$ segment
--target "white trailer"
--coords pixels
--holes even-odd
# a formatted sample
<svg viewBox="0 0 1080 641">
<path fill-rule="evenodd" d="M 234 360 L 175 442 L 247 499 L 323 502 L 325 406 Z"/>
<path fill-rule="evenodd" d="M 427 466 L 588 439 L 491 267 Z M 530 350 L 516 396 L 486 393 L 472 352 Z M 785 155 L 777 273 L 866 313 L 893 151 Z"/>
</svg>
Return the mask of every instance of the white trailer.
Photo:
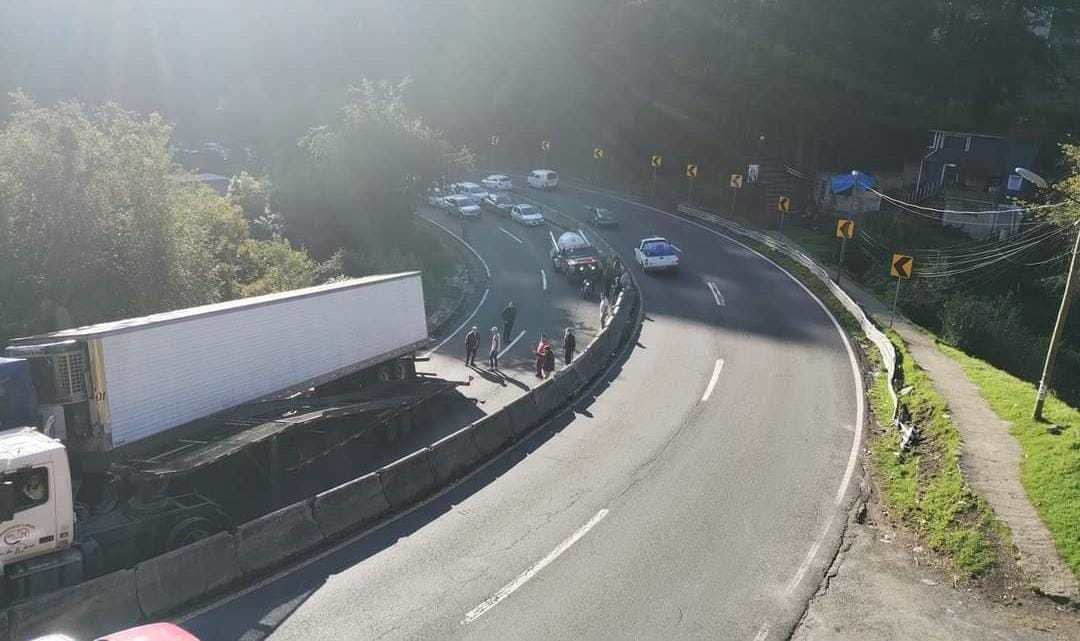
<svg viewBox="0 0 1080 641">
<path fill-rule="evenodd" d="M 428 342 L 421 274 L 411 272 L 346 280 L 308 288 L 66 330 L 12 341 L 0 363 L 0 396 L 10 407 L 38 409 L 39 427 L 0 430 L 0 545 L 0 599 L 16 600 L 121 567 L 205 537 L 251 515 L 242 511 L 278 501 L 283 478 L 363 434 L 372 417 L 412 406 L 418 398 L 412 354 Z M 13 421 L 0 412 L 5 429 Z"/>
<path fill-rule="evenodd" d="M 44 361 L 37 369 L 52 370 L 54 394 L 38 384 L 39 402 L 52 427 L 49 432 L 66 442 L 73 451 L 106 453 L 152 439 L 173 429 L 224 410 L 324 383 L 416 351 L 428 341 L 421 275 L 419 271 L 346 280 L 330 284 L 82 327 L 12 341 L 6 355 Z"/>
</svg>

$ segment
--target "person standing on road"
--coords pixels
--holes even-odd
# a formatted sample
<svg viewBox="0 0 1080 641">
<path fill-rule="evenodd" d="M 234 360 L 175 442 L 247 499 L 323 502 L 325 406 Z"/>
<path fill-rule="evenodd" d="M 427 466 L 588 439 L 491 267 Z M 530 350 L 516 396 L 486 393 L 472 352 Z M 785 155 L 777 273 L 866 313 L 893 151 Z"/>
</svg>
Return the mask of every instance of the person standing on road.
<svg viewBox="0 0 1080 641">
<path fill-rule="evenodd" d="M 475 366 L 475 359 L 479 346 L 479 339 L 478 328 L 474 325 L 466 335 L 465 340 L 466 357 L 465 358 L 466 365 L 471 367 Z"/>
<path fill-rule="evenodd" d="M 565 329 L 563 344 L 564 354 L 564 361 L 566 365 L 569 365 L 573 359 L 576 346 L 576 338 L 571 327 Z"/>
<path fill-rule="evenodd" d="M 513 301 L 509 301 L 501 314 L 503 322 L 503 342 L 508 344 L 510 340 L 510 337 L 516 318 L 517 311 Z"/>
<path fill-rule="evenodd" d="M 498 368 L 498 358 L 500 347 L 500 334 L 497 326 L 492 326 L 491 331 L 491 340 L 489 356 L 489 369 L 495 372 Z"/>
<path fill-rule="evenodd" d="M 554 372 L 556 364 L 556 359 L 554 350 L 549 343 L 544 349 L 543 368 L 545 378 Z"/>
<path fill-rule="evenodd" d="M 602 329 L 606 326 L 610 310 L 608 299 L 606 295 L 602 295 L 600 305 L 600 312 L 601 316 L 600 321 L 600 328 Z"/>
<path fill-rule="evenodd" d="M 546 352 L 549 346 L 543 334 L 541 332 L 539 341 L 535 353 L 536 358 L 535 362 L 536 374 L 538 378 L 544 378 L 544 364 Z"/>
</svg>

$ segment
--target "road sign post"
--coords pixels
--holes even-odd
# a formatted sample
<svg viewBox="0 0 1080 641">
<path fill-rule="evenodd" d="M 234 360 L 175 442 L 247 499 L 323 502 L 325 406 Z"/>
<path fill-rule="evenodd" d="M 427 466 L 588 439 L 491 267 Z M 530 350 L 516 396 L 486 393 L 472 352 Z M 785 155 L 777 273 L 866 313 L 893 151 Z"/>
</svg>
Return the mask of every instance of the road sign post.
<svg viewBox="0 0 1080 641">
<path fill-rule="evenodd" d="M 786 196 L 779 196 L 777 203 L 779 222 L 778 227 L 781 232 L 783 228 L 784 217 L 786 213 L 790 212 L 790 198 Z"/>
<path fill-rule="evenodd" d="M 663 156 L 658 154 L 654 154 L 650 157 L 651 177 L 651 195 L 655 200 L 655 188 L 658 168 L 662 167 L 663 161 Z"/>
<path fill-rule="evenodd" d="M 890 266 L 890 274 L 897 279 L 897 284 L 894 296 L 890 317 L 889 328 L 893 326 L 900 290 L 902 280 L 910 279 L 913 271 L 913 259 L 910 255 L 897 254 L 893 254 Z"/>
<path fill-rule="evenodd" d="M 854 230 L 854 220 L 839 218 L 837 221 L 835 236 L 841 240 L 841 244 L 837 270 L 834 281 L 839 285 L 844 261 L 847 240 L 852 238 Z"/>
<path fill-rule="evenodd" d="M 738 191 L 742 188 L 743 182 L 743 176 L 739 174 L 731 174 L 729 181 L 729 186 L 732 192 L 730 215 L 734 216 L 735 214 L 736 199 Z"/>
<path fill-rule="evenodd" d="M 548 159 L 548 153 L 550 150 L 551 145 L 550 141 L 545 139 L 540 141 L 540 146 L 543 153 L 543 164 L 545 168 L 549 168 Z"/>
<path fill-rule="evenodd" d="M 691 163 L 686 165 L 685 174 L 688 180 L 688 194 L 687 198 L 688 204 L 692 204 L 692 193 L 694 180 L 698 175 L 698 165 Z"/>
</svg>

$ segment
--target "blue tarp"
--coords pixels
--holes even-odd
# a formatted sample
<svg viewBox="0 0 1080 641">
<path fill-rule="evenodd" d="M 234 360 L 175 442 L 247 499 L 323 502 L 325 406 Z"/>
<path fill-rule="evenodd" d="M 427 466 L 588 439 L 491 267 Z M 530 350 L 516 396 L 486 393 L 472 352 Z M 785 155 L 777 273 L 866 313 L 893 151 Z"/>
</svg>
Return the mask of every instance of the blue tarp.
<svg viewBox="0 0 1080 641">
<path fill-rule="evenodd" d="M 37 405 L 36 394 L 32 382 L 29 364 L 25 359 L 13 359 L 0 357 L 0 429 L 8 429 L 22 426 L 33 425 L 37 423 Z"/>
<path fill-rule="evenodd" d="M 838 174 L 831 177 L 831 192 L 834 194 L 841 194 L 849 192 L 854 184 L 857 176 L 860 191 L 876 188 L 877 184 L 875 179 L 871 175 L 857 171 L 853 173 Z"/>
</svg>

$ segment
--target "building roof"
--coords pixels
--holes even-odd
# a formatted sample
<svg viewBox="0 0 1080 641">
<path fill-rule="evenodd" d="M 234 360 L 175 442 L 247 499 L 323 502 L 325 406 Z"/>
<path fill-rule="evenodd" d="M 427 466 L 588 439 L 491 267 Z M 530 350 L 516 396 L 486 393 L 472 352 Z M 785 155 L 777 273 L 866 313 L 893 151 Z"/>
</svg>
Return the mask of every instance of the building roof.
<svg viewBox="0 0 1080 641">
<path fill-rule="evenodd" d="M 420 275 L 419 270 L 401 273 L 354 278 L 311 287 L 222 302 L 127 319 L 112 321 L 33 336 L 13 339 L 10 344 L 14 346 L 103 336 L 155 325 L 164 325 L 195 317 L 215 315 L 239 309 L 263 306 L 285 300 L 296 299 L 319 295 L 330 291 L 351 289 L 387 281 L 407 278 Z"/>
</svg>

